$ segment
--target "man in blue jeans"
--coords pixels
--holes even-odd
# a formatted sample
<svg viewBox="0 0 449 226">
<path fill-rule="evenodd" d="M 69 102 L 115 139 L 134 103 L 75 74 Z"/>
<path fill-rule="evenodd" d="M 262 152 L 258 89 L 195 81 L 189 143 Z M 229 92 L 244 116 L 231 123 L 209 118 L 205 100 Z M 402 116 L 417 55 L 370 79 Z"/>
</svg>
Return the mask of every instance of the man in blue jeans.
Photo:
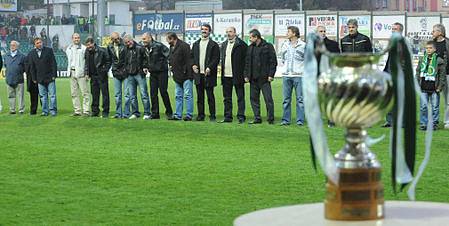
<svg viewBox="0 0 449 226">
<path fill-rule="evenodd" d="M 146 120 L 151 119 L 150 102 L 148 93 L 148 89 L 146 80 L 146 76 L 143 72 L 143 67 L 144 52 L 143 48 L 134 41 L 132 35 L 126 35 L 124 40 L 126 47 L 125 66 L 127 70 L 128 74 L 128 85 L 130 96 L 132 114 L 128 119 L 135 119 L 141 116 L 138 108 L 137 91 L 137 85 L 140 91 L 142 101 L 144 108 L 144 115 L 143 119 Z"/>
<path fill-rule="evenodd" d="M 182 119 L 184 100 L 185 98 L 186 104 L 186 116 L 184 117 L 184 121 L 192 121 L 193 115 L 193 73 L 192 69 L 193 61 L 191 54 L 190 47 L 188 44 L 178 39 L 176 33 L 170 32 L 166 35 L 166 39 L 170 46 L 169 64 L 171 72 L 172 72 L 176 87 L 175 88 L 175 95 L 176 109 L 174 114 L 171 120 L 180 120 Z"/>
<path fill-rule="evenodd" d="M 300 33 L 298 27 L 292 26 L 288 26 L 287 37 L 289 40 L 282 45 L 280 54 L 284 65 L 282 69 L 283 81 L 283 115 L 281 125 L 283 126 L 290 125 L 291 117 L 291 102 L 293 89 L 296 93 L 296 123 L 299 127 L 304 125 L 304 107 L 302 91 L 302 76 L 304 69 L 304 57 L 305 43 L 299 39 L 300 37 Z"/>
<path fill-rule="evenodd" d="M 112 32 L 110 37 L 111 39 L 111 44 L 107 45 L 108 53 L 111 59 L 112 65 L 112 71 L 114 83 L 114 92 L 116 107 L 116 111 L 113 117 L 117 119 L 130 117 L 130 100 L 128 86 L 128 73 L 126 72 L 125 61 L 125 57 L 126 49 L 124 44 L 118 32 Z M 123 94 L 124 96 L 124 106 L 122 106 Z"/>
<path fill-rule="evenodd" d="M 57 66 L 55 57 L 52 49 L 44 46 L 41 38 L 37 37 L 38 38 L 34 38 L 34 49 L 30 51 L 29 56 L 29 62 L 31 77 L 33 82 L 38 84 L 39 95 L 41 99 L 42 107 L 42 116 L 48 116 L 50 111 L 51 116 L 57 116 L 57 108 L 56 89 L 55 80 L 57 76 Z"/>
</svg>

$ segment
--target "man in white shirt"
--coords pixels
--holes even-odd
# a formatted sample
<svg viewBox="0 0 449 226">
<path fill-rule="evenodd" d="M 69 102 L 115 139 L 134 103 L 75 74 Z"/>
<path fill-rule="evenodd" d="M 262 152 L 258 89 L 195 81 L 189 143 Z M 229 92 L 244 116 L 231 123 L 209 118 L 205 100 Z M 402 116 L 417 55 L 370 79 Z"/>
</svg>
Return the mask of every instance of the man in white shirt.
<svg viewBox="0 0 449 226">
<path fill-rule="evenodd" d="M 82 43 L 81 45 L 80 36 L 77 32 L 72 35 L 72 44 L 67 47 L 66 52 L 67 57 L 68 61 L 68 66 L 67 70 L 70 75 L 71 79 L 71 93 L 72 101 L 74 109 L 72 116 L 79 116 L 83 115 L 88 116 L 90 115 L 90 95 L 88 87 L 88 76 L 84 75 L 85 63 L 85 54 L 86 48 Z M 82 96 L 83 102 L 83 106 L 81 109 L 80 96 Z"/>
<path fill-rule="evenodd" d="M 304 125 L 304 107 L 302 91 L 302 77 L 304 69 L 304 59 L 305 43 L 299 39 L 300 37 L 300 33 L 298 27 L 292 26 L 288 26 L 287 37 L 289 40 L 282 45 L 281 50 L 281 56 L 283 63 L 282 73 L 283 77 L 283 115 L 281 125 L 289 125 L 291 120 L 291 102 L 293 89 L 296 93 L 296 124 L 300 126 Z"/>
</svg>

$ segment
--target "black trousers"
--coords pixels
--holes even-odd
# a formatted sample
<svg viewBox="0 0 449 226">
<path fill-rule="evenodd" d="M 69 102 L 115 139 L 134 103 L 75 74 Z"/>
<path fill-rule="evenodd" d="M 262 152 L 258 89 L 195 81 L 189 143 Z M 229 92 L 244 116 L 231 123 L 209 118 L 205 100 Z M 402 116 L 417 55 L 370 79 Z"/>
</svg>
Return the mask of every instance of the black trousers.
<svg viewBox="0 0 449 226">
<path fill-rule="evenodd" d="M 160 93 L 165 107 L 165 114 L 170 117 L 173 113 L 168 92 L 167 90 L 168 88 L 168 71 L 163 71 L 161 72 L 152 72 L 150 78 L 150 92 L 152 108 L 151 107 L 152 116 L 155 117 L 159 117 L 159 106 L 158 89 Z"/>
<path fill-rule="evenodd" d="M 234 86 L 237 97 L 238 109 L 237 114 L 237 118 L 240 120 L 244 120 L 246 119 L 245 114 L 245 93 L 244 84 L 238 85 L 234 85 L 233 82 L 233 78 L 226 78 L 226 77 L 222 79 L 224 104 L 224 118 L 227 119 L 233 119 L 233 114 L 232 91 Z"/>
<path fill-rule="evenodd" d="M 251 104 L 254 114 L 255 120 L 261 120 L 260 109 L 260 92 L 262 91 L 267 111 L 267 120 L 270 121 L 274 121 L 274 102 L 272 96 L 271 82 L 266 82 L 262 84 L 261 84 L 257 82 L 251 82 L 250 85 L 250 98 Z"/>
<path fill-rule="evenodd" d="M 36 114 L 37 112 L 37 110 L 39 98 L 38 84 L 36 83 L 31 82 L 30 87 L 29 85 L 30 101 L 30 114 Z"/>
<path fill-rule="evenodd" d="M 107 76 L 105 77 L 92 77 L 91 80 L 92 105 L 92 115 L 97 116 L 100 112 L 99 107 L 100 97 L 100 93 L 101 91 L 102 99 L 102 107 L 103 111 L 102 114 L 104 115 L 108 115 L 109 113 L 110 106 L 109 93 L 108 82 L 108 78 Z"/>
<path fill-rule="evenodd" d="M 214 87 L 206 87 L 206 84 L 204 75 L 202 73 L 201 78 L 199 84 L 196 85 L 197 95 L 197 101 L 198 117 L 200 118 L 204 118 L 205 116 L 205 108 L 204 103 L 205 93 L 207 94 L 207 98 L 209 109 L 210 117 L 215 118 L 216 116 L 215 96 L 214 95 Z"/>
</svg>

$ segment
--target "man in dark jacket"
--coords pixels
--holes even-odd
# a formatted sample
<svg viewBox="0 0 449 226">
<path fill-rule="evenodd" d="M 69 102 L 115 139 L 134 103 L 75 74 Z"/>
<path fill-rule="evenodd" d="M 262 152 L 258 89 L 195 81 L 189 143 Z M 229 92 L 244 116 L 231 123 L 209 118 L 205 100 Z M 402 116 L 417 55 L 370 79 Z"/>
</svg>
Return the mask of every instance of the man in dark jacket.
<svg viewBox="0 0 449 226">
<path fill-rule="evenodd" d="M 142 41 L 144 45 L 144 56 L 143 69 L 145 74 L 150 74 L 150 86 L 151 102 L 152 106 L 151 111 L 151 119 L 160 119 L 159 110 L 159 106 L 158 89 L 160 93 L 165 107 L 165 113 L 168 118 L 172 118 L 173 111 L 170 102 L 170 100 L 167 89 L 168 89 L 168 58 L 170 50 L 163 44 L 159 42 L 155 41 L 149 33 L 144 33 L 142 37 Z"/>
<path fill-rule="evenodd" d="M 250 82 L 250 98 L 251 104 L 254 114 L 254 121 L 251 121 L 250 124 L 258 124 L 262 123 L 260 112 L 260 91 L 263 94 L 267 111 L 267 120 L 269 124 L 274 124 L 274 104 L 272 96 L 271 82 L 273 81 L 277 65 L 277 60 L 275 51 L 273 45 L 262 39 L 260 32 L 256 29 L 254 29 L 249 32 L 249 39 L 251 44 L 248 48 L 247 52 L 245 69 L 244 73 L 245 77 L 245 82 Z"/>
<path fill-rule="evenodd" d="M 341 41 L 341 48 L 342 52 L 363 52 L 372 53 L 373 49 L 372 50 L 372 45 L 370 40 L 369 37 L 358 32 L 358 23 L 356 19 L 349 19 L 347 23 L 348 30 L 349 34 L 342 38 Z"/>
<path fill-rule="evenodd" d="M 1 72 L 3 65 L 3 61 L 2 56 L 0 51 L 0 72 Z M 0 99 L 0 112 L 1 112 L 3 107 L 1 101 L 1 97 Z"/>
<path fill-rule="evenodd" d="M 52 48 L 44 47 L 41 38 L 34 38 L 34 44 L 35 48 L 29 53 L 30 67 L 30 71 L 33 83 L 38 83 L 39 95 L 41 99 L 42 107 L 42 116 L 48 116 L 49 112 L 52 116 L 56 116 L 57 112 L 56 86 L 55 81 L 57 74 L 57 65 L 55 57 Z"/>
<path fill-rule="evenodd" d="M 114 118 L 130 118 L 130 98 L 128 86 L 128 74 L 125 67 L 125 46 L 118 32 L 112 32 L 110 37 L 112 42 L 107 46 L 109 56 L 110 56 L 112 64 L 112 72 L 114 79 L 114 93 L 116 106 L 116 110 Z M 124 95 L 124 105 L 122 108 L 122 92 Z"/>
<path fill-rule="evenodd" d="M 128 119 L 135 119 L 141 116 L 138 108 L 137 91 L 137 85 L 139 88 L 141 97 L 144 109 L 144 115 L 143 119 L 146 120 L 150 119 L 151 114 L 150 109 L 150 102 L 148 94 L 148 90 L 146 80 L 146 76 L 143 72 L 142 66 L 144 57 L 144 49 L 134 41 L 132 35 L 125 35 L 124 41 L 126 46 L 125 63 L 126 70 L 128 74 L 128 83 L 130 95 L 131 109 L 131 115 Z"/>
<path fill-rule="evenodd" d="M 107 74 L 109 70 L 111 65 L 111 61 L 106 49 L 101 47 L 98 47 L 92 37 L 88 37 L 85 42 L 87 49 L 85 53 L 85 73 L 91 80 L 92 106 L 91 113 L 92 111 L 92 117 L 98 117 L 100 113 L 99 105 L 100 97 L 100 92 L 101 92 L 103 104 L 102 102 L 102 117 L 106 119 L 109 115 L 110 104 L 109 99 L 108 78 Z"/>
<path fill-rule="evenodd" d="M 205 117 L 204 94 L 206 90 L 210 116 L 210 121 L 216 121 L 216 114 L 214 88 L 217 83 L 217 69 L 220 59 L 220 50 L 218 44 L 210 38 L 211 27 L 208 23 L 201 26 L 201 31 L 202 37 L 193 44 L 192 51 L 193 59 L 194 63 L 192 67 L 194 72 L 197 95 L 197 102 L 198 114 L 197 121 L 204 121 Z"/>
<path fill-rule="evenodd" d="M 11 41 L 10 46 L 10 52 L 7 53 L 5 57 L 6 76 L 6 80 L 8 91 L 8 95 L 10 111 L 10 114 L 16 114 L 16 97 L 18 97 L 19 111 L 20 114 L 23 114 L 25 109 L 24 98 L 24 79 L 23 74 L 25 71 L 25 62 L 26 56 L 24 55 L 18 50 L 19 44 L 17 41 Z"/>
<path fill-rule="evenodd" d="M 245 105 L 244 72 L 247 46 L 244 41 L 237 37 L 235 27 L 230 27 L 225 30 L 229 39 L 222 43 L 221 54 L 221 76 L 223 89 L 224 107 L 224 120 L 220 122 L 232 122 L 233 118 L 232 107 L 233 106 L 232 99 L 232 90 L 234 86 L 237 97 L 238 106 L 237 117 L 240 124 L 246 120 L 245 113 Z"/>
<path fill-rule="evenodd" d="M 39 99 L 39 94 L 38 87 L 37 83 L 34 83 L 31 74 L 31 52 L 26 56 L 25 63 L 25 69 L 27 86 L 27 90 L 30 94 L 30 115 L 36 115 Z"/>
<path fill-rule="evenodd" d="M 340 53 L 340 49 L 338 44 L 339 43 L 335 41 L 328 38 L 326 32 L 326 27 L 322 25 L 318 25 L 316 30 L 317 34 L 318 35 L 320 36 L 324 43 L 326 48 L 329 52 L 336 53 Z"/>
<path fill-rule="evenodd" d="M 443 24 L 437 24 L 433 26 L 433 28 L 432 35 L 435 42 L 436 48 L 436 52 L 443 60 L 446 66 L 446 73 L 445 80 L 449 80 L 449 38 L 446 37 L 446 32 L 445 28 Z M 444 98 L 444 127 L 445 129 L 449 129 L 449 90 L 448 86 L 445 86 L 443 90 L 441 91 Z"/>
<path fill-rule="evenodd" d="M 326 32 L 326 27 L 321 25 L 319 25 L 316 30 L 317 36 L 318 34 L 323 41 L 326 48 L 329 52 L 335 53 L 339 53 L 341 52 L 339 47 L 338 42 L 335 41 L 328 38 Z M 334 127 L 335 125 L 335 123 L 329 120 L 328 121 L 328 127 Z M 321 55 L 320 54 L 318 61 L 319 63 L 321 56 Z"/>
<path fill-rule="evenodd" d="M 192 68 L 193 62 L 191 56 L 190 46 L 186 43 L 178 39 L 176 33 L 170 32 L 166 35 L 166 39 L 170 46 L 169 65 L 171 71 L 175 82 L 175 94 L 176 108 L 172 120 L 181 120 L 183 112 L 183 103 L 185 98 L 186 104 L 186 116 L 184 117 L 184 121 L 191 121 L 193 116 L 193 81 Z"/>
</svg>

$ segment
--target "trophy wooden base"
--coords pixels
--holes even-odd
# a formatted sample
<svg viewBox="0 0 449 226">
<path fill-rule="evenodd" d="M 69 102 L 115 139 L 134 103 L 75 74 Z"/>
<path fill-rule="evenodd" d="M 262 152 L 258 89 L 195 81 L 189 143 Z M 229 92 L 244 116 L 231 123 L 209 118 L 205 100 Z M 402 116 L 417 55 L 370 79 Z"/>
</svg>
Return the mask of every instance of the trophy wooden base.
<svg viewBox="0 0 449 226">
<path fill-rule="evenodd" d="M 332 220 L 352 220 L 356 221 L 361 220 L 374 220 L 384 218 L 384 203 L 383 186 L 381 182 L 381 168 L 364 168 L 346 169 L 340 168 L 340 180 L 338 186 L 328 180 L 326 185 L 327 193 L 325 203 L 325 218 Z"/>
</svg>

